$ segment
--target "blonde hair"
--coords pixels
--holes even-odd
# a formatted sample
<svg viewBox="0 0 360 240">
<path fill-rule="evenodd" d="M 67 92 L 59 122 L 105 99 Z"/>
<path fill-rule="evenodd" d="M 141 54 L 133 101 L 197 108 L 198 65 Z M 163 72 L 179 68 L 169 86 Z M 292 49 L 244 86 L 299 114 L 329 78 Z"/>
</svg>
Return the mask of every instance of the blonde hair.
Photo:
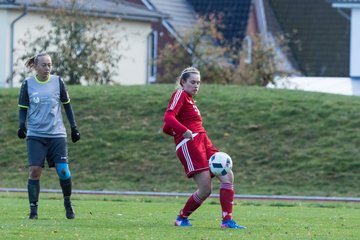
<svg viewBox="0 0 360 240">
<path fill-rule="evenodd" d="M 49 54 L 45 52 L 41 52 L 43 53 L 40 53 L 28 59 L 25 63 L 25 65 L 26 67 L 31 69 L 34 68 L 34 67 L 38 62 L 39 57 L 46 56 L 46 55 L 49 56 Z"/>
<path fill-rule="evenodd" d="M 186 81 L 190 76 L 191 73 L 198 74 L 200 77 L 200 71 L 196 68 L 191 66 L 186 68 L 180 73 L 182 74 L 178 77 L 177 82 L 177 87 L 179 88 L 183 87 L 182 86 L 181 80 L 182 80 Z"/>
</svg>

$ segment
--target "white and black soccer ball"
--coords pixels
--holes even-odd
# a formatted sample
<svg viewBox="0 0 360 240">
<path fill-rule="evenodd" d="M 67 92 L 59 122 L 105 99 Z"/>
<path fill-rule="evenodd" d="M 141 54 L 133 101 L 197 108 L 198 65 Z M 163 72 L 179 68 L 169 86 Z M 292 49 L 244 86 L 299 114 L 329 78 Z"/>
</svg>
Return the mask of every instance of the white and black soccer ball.
<svg viewBox="0 0 360 240">
<path fill-rule="evenodd" d="M 225 175 L 231 171 L 233 165 L 232 160 L 230 156 L 224 152 L 218 152 L 209 158 L 209 166 L 210 170 L 213 174 L 217 176 L 221 176 Z"/>
</svg>

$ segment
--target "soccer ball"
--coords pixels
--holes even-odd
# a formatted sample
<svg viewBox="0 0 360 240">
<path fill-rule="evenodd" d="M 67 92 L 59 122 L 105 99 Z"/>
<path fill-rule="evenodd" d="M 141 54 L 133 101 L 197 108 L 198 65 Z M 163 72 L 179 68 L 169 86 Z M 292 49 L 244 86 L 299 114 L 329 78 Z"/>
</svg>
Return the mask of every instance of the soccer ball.
<svg viewBox="0 0 360 240">
<path fill-rule="evenodd" d="M 232 164 L 232 160 L 229 155 L 223 152 L 218 152 L 216 153 L 210 157 L 209 162 L 210 171 L 215 175 L 217 176 L 221 176 L 225 175 L 231 171 L 233 163 Z"/>
</svg>

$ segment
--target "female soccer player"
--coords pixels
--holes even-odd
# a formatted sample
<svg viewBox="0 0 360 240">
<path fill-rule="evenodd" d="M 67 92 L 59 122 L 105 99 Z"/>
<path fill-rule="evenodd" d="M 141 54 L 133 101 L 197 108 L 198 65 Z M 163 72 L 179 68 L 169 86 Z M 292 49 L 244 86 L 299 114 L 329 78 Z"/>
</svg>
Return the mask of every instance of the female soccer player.
<svg viewBox="0 0 360 240">
<path fill-rule="evenodd" d="M 71 136 L 74 143 L 80 139 L 80 134 L 77 129 L 72 108 L 70 104 L 70 99 L 64 83 L 60 77 L 55 75 L 51 75 L 52 63 L 50 56 L 46 53 L 41 53 L 28 60 L 25 65 L 29 68 L 34 68 L 37 74 L 28 78 L 22 83 L 19 99 L 19 122 L 18 137 L 22 139 L 26 138 L 27 146 L 29 170 L 28 187 L 28 194 L 30 206 L 30 212 L 29 219 L 38 219 L 38 201 L 40 189 L 40 178 L 46 157 L 49 167 L 55 167 L 58 175 L 64 198 L 64 205 L 66 213 L 66 218 L 73 219 L 75 215 L 70 198 L 72 190 L 72 183 L 68 163 L 68 154 L 66 134 L 61 112 L 61 105 L 63 105 L 71 127 Z"/>
<path fill-rule="evenodd" d="M 175 226 L 182 226 L 180 227 L 192 226 L 189 221 L 188 218 L 203 202 L 211 193 L 212 189 L 212 175 L 209 170 L 208 160 L 212 155 L 218 151 L 212 144 L 202 124 L 202 120 L 200 112 L 196 106 L 193 97 L 198 93 L 200 84 L 200 73 L 195 67 L 189 67 L 183 70 L 178 80 L 179 87 L 172 95 L 164 116 L 164 122 L 163 131 L 173 137 L 176 145 L 176 153 L 184 168 L 187 177 L 193 178 L 197 185 L 197 189 L 187 201 L 185 205 L 176 219 Z M 222 176 L 216 176 L 220 181 L 220 202 L 222 209 L 222 219 L 221 228 L 237 228 L 242 229 L 247 227 L 237 225 L 232 218 L 232 212 L 234 196 L 234 190 L 233 185 L 234 177 L 232 172 Z"/>
</svg>

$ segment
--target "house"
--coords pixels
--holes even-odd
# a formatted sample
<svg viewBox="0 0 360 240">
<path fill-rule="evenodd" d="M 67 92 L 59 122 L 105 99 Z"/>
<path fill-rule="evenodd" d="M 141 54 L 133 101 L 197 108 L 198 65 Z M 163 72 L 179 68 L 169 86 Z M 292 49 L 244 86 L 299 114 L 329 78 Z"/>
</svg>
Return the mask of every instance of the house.
<svg viewBox="0 0 360 240">
<path fill-rule="evenodd" d="M 293 58 L 303 75 L 317 77 L 349 77 L 349 47 L 350 25 L 348 20 L 332 6 L 330 1 L 318 0 L 264 0 L 272 11 L 282 33 L 289 35 L 291 41 L 290 45 Z"/>
<path fill-rule="evenodd" d="M 281 30 L 284 32 L 290 33 L 295 30 L 293 40 L 299 41 L 300 47 L 291 45 L 294 58 L 304 75 L 309 77 L 294 77 L 277 80 L 277 87 L 290 89 L 360 96 L 360 0 L 332 0 L 326 1 L 294 0 L 290 1 L 282 0 L 268 0 L 269 5 L 274 12 Z"/>
<path fill-rule="evenodd" d="M 163 25 L 174 38 L 181 41 L 182 29 L 189 29 L 194 22 L 194 16 L 205 15 L 212 13 L 222 13 L 225 27 L 223 33 L 226 39 L 230 40 L 235 37 L 241 40 L 252 34 L 259 33 L 267 36 L 273 42 L 276 35 L 280 33 L 286 35 L 290 41 L 290 51 L 284 54 L 279 48 L 278 53 L 284 64 L 283 68 L 300 73 L 301 75 L 308 76 L 322 77 L 326 76 L 333 77 L 344 77 L 353 76 L 349 73 L 350 65 L 350 48 L 350 40 L 351 24 L 349 20 L 350 10 L 352 19 L 356 17 L 360 0 L 251 0 L 175 0 L 171 1 L 159 0 L 132 0 L 144 3 L 150 9 L 155 9 L 169 15 L 168 19 L 163 20 Z M 360 62 L 357 58 L 360 54 L 351 54 L 357 59 L 352 62 Z M 162 42 L 162 38 L 158 36 L 158 41 Z M 360 69 L 357 65 L 351 69 Z M 168 38 L 164 38 L 166 42 Z"/>
<path fill-rule="evenodd" d="M 127 41 L 121 42 L 120 49 L 126 49 L 121 52 L 122 57 L 118 65 L 118 74 L 114 79 L 116 83 L 125 85 L 134 84 L 144 84 L 148 83 L 149 62 L 150 60 L 149 51 L 153 46 L 149 40 L 152 33 L 151 23 L 161 21 L 164 16 L 158 12 L 150 10 L 143 6 L 123 1 L 99 0 L 85 0 L 76 2 L 81 4 L 81 10 L 89 16 L 111 20 L 111 27 L 117 29 L 115 35 L 120 38 L 126 36 Z M 14 67 L 13 65 L 25 50 L 18 41 L 23 38 L 25 33 L 29 31 L 36 34 L 36 26 L 42 26 L 46 32 L 51 28 L 51 24 L 44 14 L 49 8 L 56 8 L 63 7 L 65 1 L 56 0 L 52 1 L 45 1 L 47 5 L 41 4 L 45 0 L 2 0 L 0 3 L 0 27 L 2 30 L 0 37 L 0 87 L 4 87 L 19 86 L 20 81 L 19 77 L 14 76 L 13 81 L 7 82 L 8 79 Z"/>
<path fill-rule="evenodd" d="M 221 0 L 187 0 L 198 14 L 205 14 L 213 12 L 219 12 L 223 13 L 223 21 L 225 25 L 224 34 L 225 38 L 230 40 L 235 37 L 241 40 L 252 34 L 259 33 L 263 35 L 268 41 L 272 43 L 277 50 L 277 56 L 281 59 L 281 63 L 279 67 L 289 72 L 296 72 L 302 75 L 320 77 L 346 77 L 350 76 L 354 77 L 354 74 L 349 73 L 350 63 L 350 51 L 356 49 L 356 53 L 352 53 L 352 62 L 358 64 L 351 68 L 359 77 L 360 67 L 360 35 L 359 31 L 360 17 L 360 0 L 314 0 L 255 0 L 251 1 Z M 281 48 L 276 46 L 275 37 L 279 34 L 284 34 L 289 38 L 290 42 L 290 52 L 283 52 Z M 357 31 L 356 36 L 359 36 L 356 40 L 352 39 L 352 43 L 358 47 L 350 46 L 350 31 L 354 37 L 354 31 Z M 347 19 L 346 15 L 351 13 L 347 10 L 351 8 L 352 30 L 350 28 L 351 22 Z M 343 10 L 342 12 L 332 6 L 339 6 Z"/>
<path fill-rule="evenodd" d="M 174 0 L 170 1 L 164 0 L 127 0 L 133 3 L 142 4 L 150 10 L 155 10 L 162 13 L 168 17 L 163 18 L 161 22 L 153 22 L 153 34 L 157 48 L 153 55 L 154 60 L 165 46 L 167 44 L 176 41 L 182 44 L 182 38 L 195 27 L 199 16 L 207 16 L 211 14 L 220 15 L 221 13 L 225 28 L 219 28 L 226 40 L 231 41 L 235 38 L 237 38 L 241 41 L 247 34 L 248 28 L 253 29 L 254 22 L 248 21 L 252 7 L 252 0 L 244 0 L 240 1 L 236 0 Z M 156 82 L 156 76 L 158 72 L 155 68 L 162 67 L 154 65 L 155 70 L 150 81 Z M 193 50 L 189 46 L 183 45 L 184 49 L 191 55 Z"/>
<path fill-rule="evenodd" d="M 148 10 L 161 12 L 165 17 L 159 22 L 152 22 L 152 27 L 153 31 L 151 35 L 151 39 L 154 46 L 154 51 L 150 52 L 151 58 L 156 61 L 157 57 L 167 44 L 176 42 L 182 43 L 182 39 L 186 33 L 189 29 L 193 29 L 196 24 L 197 20 L 196 13 L 191 5 L 185 0 L 173 0 L 169 1 L 165 0 L 127 0 L 130 2 L 137 4 L 141 4 L 149 9 Z M 153 61 L 149 74 L 149 82 L 153 83 L 157 82 L 157 75 L 162 74 L 161 70 L 161 66 L 159 66 Z M 191 49 L 188 48 L 188 46 L 183 45 L 185 51 L 187 51 L 191 56 Z"/>
<path fill-rule="evenodd" d="M 244 0 L 175 0 L 171 1 L 159 0 L 132 0 L 145 4 L 148 8 L 160 11 L 169 16 L 160 23 L 154 23 L 154 25 L 162 25 L 163 29 L 159 32 L 158 42 L 162 44 L 158 49 L 165 45 L 167 41 L 181 41 L 182 29 L 190 29 L 197 16 L 213 13 L 222 13 L 225 26 L 223 34 L 229 41 L 234 37 L 242 40 L 254 34 L 259 34 L 266 36 L 267 40 L 273 43 L 281 63 L 280 67 L 284 70 L 296 73 L 301 76 L 285 79 L 282 86 L 287 88 L 352 95 L 360 95 L 360 84 L 358 79 L 360 68 L 360 27 L 360 0 L 254 0 L 250 1 Z M 284 34 L 290 39 L 289 52 L 283 52 L 281 48 L 276 46 L 275 40 L 276 34 Z M 171 36 L 166 38 L 162 36 Z"/>
<path fill-rule="evenodd" d="M 360 21 L 360 0 L 332 0 L 332 7 L 336 8 L 349 22 L 350 28 L 351 28 L 350 33 L 350 62 L 349 73 L 350 77 L 355 78 L 360 78 Z M 349 9 L 351 9 L 351 13 L 348 15 L 343 11 Z"/>
</svg>

